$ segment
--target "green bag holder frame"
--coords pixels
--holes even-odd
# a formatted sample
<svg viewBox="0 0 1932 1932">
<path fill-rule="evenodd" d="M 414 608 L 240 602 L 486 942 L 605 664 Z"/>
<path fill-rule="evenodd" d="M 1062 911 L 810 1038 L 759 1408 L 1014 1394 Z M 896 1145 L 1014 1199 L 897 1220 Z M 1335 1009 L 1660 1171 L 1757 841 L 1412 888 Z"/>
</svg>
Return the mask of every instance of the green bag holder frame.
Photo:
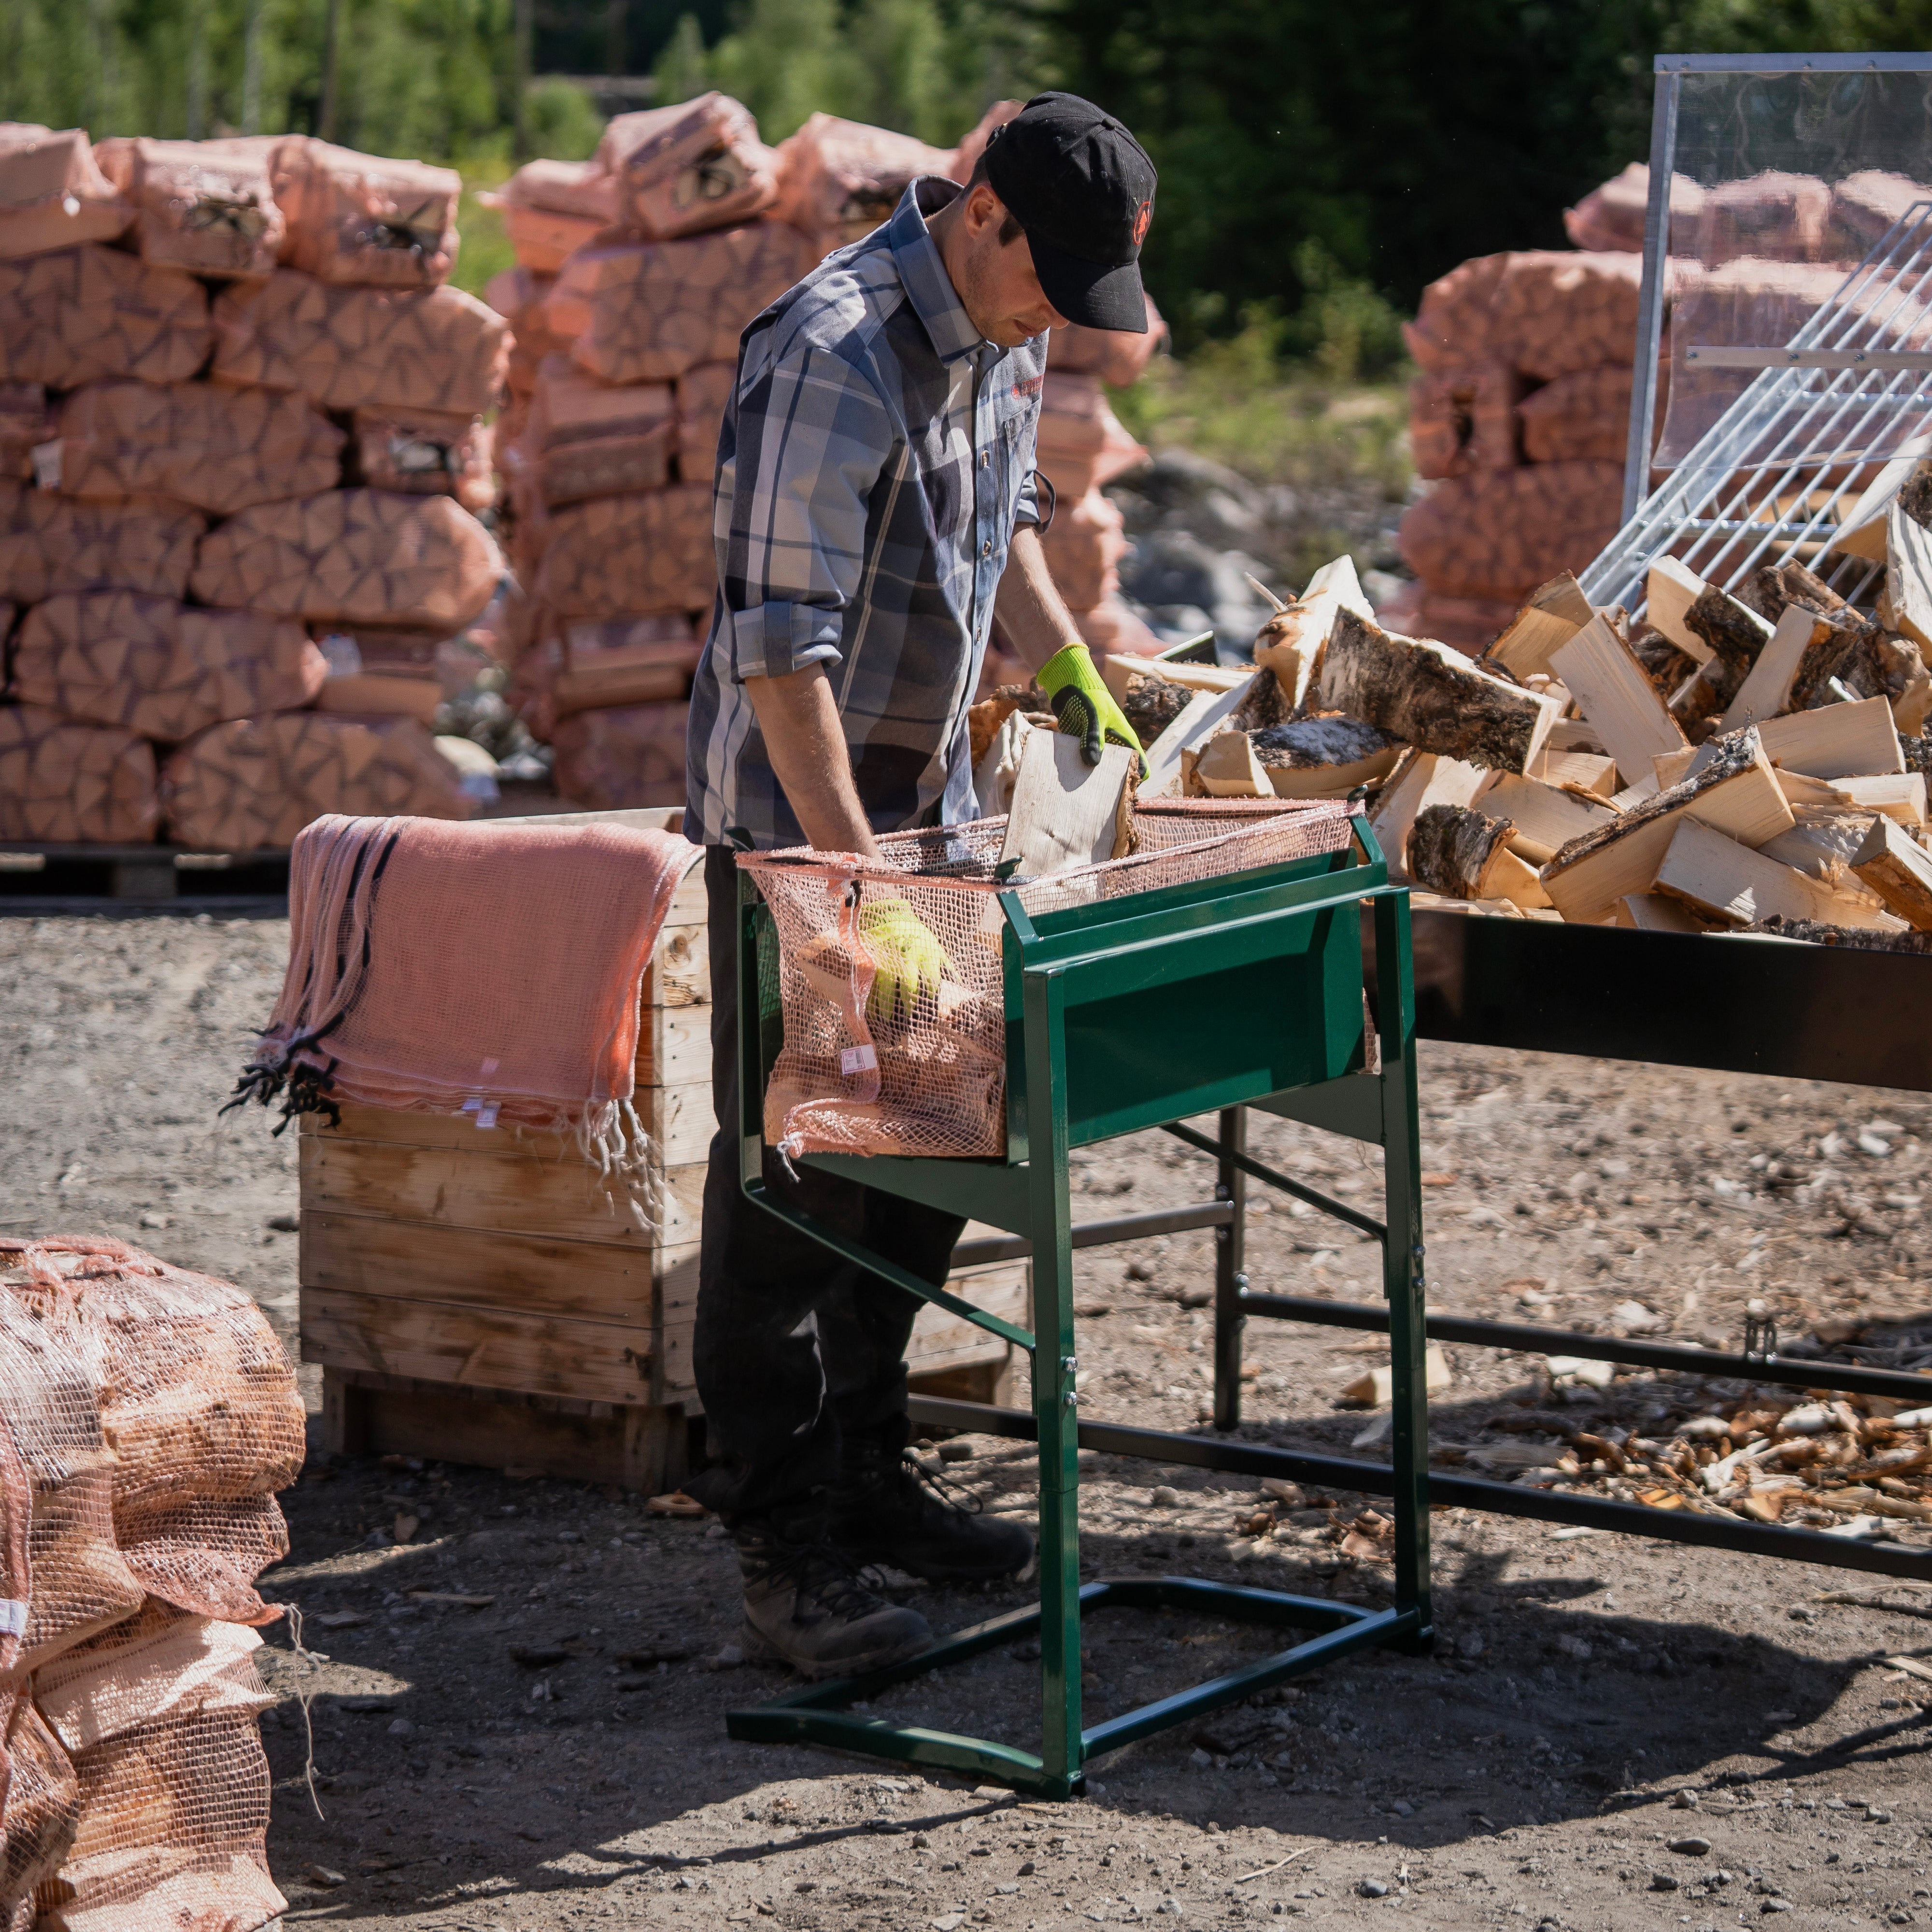
<svg viewBox="0 0 1932 1932">
<path fill-rule="evenodd" d="M 763 1705 L 728 1713 L 728 1735 L 748 1742 L 809 1742 L 899 1762 L 941 1766 L 1054 1798 L 1079 1792 L 1090 1760 L 1358 1652 L 1385 1646 L 1418 1653 L 1430 1646 L 1424 1312 L 1410 909 L 1364 819 L 1354 818 L 1351 847 L 1332 854 L 1029 917 L 1013 892 L 1003 892 L 1008 1153 L 995 1160 L 808 1155 L 805 1164 L 1008 1231 L 1032 1242 L 1034 1334 L 987 1312 L 813 1220 L 765 1186 L 764 1087 L 783 1034 L 771 918 L 749 876 L 741 873 L 739 932 L 741 1184 L 746 1196 L 844 1259 L 1028 1351 L 1038 1452 L 1040 1601 L 949 1635 L 904 1664 L 852 1678 L 806 1685 Z M 1394 1602 L 1384 1610 L 1178 1576 L 1080 1581 L 1077 1400 L 1068 1156 L 1075 1149 L 1158 1126 L 1382 1240 L 1393 1375 Z M 1107 1608 L 1166 1609 L 1313 1634 L 1261 1660 L 1093 1726 L 1082 1726 L 1082 1619 Z M 1040 1750 L 906 1724 L 849 1708 L 892 1685 L 1036 1634 L 1041 1652 Z M 1383 1146 L 1385 1215 L 1380 1222 L 1179 1124 L 1219 1112 L 1226 1142 L 1250 1106 Z M 1361 905 L 1374 919 L 1380 1008 L 1372 1042 L 1364 992 Z"/>
</svg>

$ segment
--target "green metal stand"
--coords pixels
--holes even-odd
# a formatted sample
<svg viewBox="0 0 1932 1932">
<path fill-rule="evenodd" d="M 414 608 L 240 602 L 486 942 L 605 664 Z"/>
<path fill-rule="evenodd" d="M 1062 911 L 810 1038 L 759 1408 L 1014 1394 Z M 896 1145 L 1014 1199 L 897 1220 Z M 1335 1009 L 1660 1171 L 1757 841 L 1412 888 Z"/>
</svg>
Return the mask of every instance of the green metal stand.
<svg viewBox="0 0 1932 1932">
<path fill-rule="evenodd" d="M 1359 818 L 1348 851 L 1030 918 L 1013 893 L 1004 893 L 1009 1149 L 1004 1161 L 808 1156 L 812 1166 L 1010 1231 L 1032 1242 L 1035 1328 L 1030 1334 L 938 1288 L 772 1196 L 764 1184 L 763 1095 L 781 1034 L 769 919 L 748 879 L 742 882 L 740 938 L 742 1184 L 747 1196 L 852 1262 L 1030 1351 L 1039 1456 L 1040 1602 L 956 1634 L 906 1664 L 864 1676 L 811 1686 L 727 1717 L 728 1735 L 746 1741 L 809 1740 L 897 1760 L 947 1766 L 1052 1797 L 1076 1792 L 1093 1757 L 1354 1652 L 1387 1644 L 1419 1651 L 1430 1644 L 1422 1244 L 1408 893 L 1392 886 L 1372 834 Z M 1217 1154 L 1223 1198 L 1234 1199 L 1246 1173 L 1285 1183 L 1245 1155 L 1239 1109 L 1250 1104 L 1380 1142 L 1386 1151 L 1382 1222 L 1292 1180 L 1297 1196 L 1382 1239 L 1394 1376 L 1394 1603 L 1383 1611 L 1191 1578 L 1079 1582 L 1078 1427 L 1068 1157 L 1072 1149 L 1159 1126 Z M 1081 1629 L 1084 1614 L 1108 1607 L 1178 1609 L 1315 1634 L 1252 1665 L 1090 1727 L 1081 1721 Z M 1042 1723 L 1039 1751 L 891 1722 L 845 1708 L 892 1684 L 1036 1634 L 1041 1648 Z M 1360 908 L 1372 904 L 1382 998 L 1376 1042 L 1366 1033 Z M 1216 1235 L 1216 1300 L 1232 1308 L 1242 1287 L 1238 1218 Z M 1219 1141 L 1179 1124 L 1219 1113 Z"/>
</svg>

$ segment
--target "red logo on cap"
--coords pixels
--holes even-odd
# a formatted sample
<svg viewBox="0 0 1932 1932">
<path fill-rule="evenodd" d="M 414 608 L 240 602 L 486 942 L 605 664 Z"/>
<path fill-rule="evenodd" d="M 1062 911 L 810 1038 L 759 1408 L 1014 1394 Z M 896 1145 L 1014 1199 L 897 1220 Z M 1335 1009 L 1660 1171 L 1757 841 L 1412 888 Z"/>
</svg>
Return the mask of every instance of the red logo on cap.
<svg viewBox="0 0 1932 1932">
<path fill-rule="evenodd" d="M 1150 200 L 1141 203 L 1135 215 L 1132 230 L 1132 240 L 1137 248 L 1142 244 L 1151 221 L 1153 204 Z"/>
</svg>

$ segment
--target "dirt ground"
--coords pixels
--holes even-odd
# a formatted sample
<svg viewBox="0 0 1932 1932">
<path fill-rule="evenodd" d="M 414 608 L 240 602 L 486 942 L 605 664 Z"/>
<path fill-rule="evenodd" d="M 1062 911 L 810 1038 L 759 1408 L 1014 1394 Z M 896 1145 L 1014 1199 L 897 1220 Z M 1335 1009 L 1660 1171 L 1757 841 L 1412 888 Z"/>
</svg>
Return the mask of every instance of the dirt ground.
<svg viewBox="0 0 1932 1932">
<path fill-rule="evenodd" d="M 1794 1927 L 1932 1922 L 1926 1679 L 1885 1660 L 1932 1657 L 1932 1588 L 1450 1510 L 1433 1518 L 1439 1646 L 1431 1658 L 1366 1658 L 1100 1762 L 1086 1799 L 1052 1805 L 820 1751 L 728 1742 L 723 1712 L 772 1695 L 783 1680 L 736 1662 L 734 1564 L 715 1526 L 652 1520 L 636 1497 L 472 1468 L 316 1460 L 285 1498 L 293 1548 L 264 1592 L 301 1607 L 312 1664 L 269 1632 L 274 1866 L 298 1922 L 459 1932 L 555 1932 L 607 1921 L 822 1928 L 1064 1928 L 1147 1918 L 1216 1927 L 1282 1916 L 1359 1924 L 1394 1912 L 1432 1927 L 1718 1928 L 1785 1913 Z M 1932 1104 L 1912 1096 L 1431 1046 L 1422 1056 L 1431 1293 L 1440 1308 L 1738 1344 L 1745 1301 L 1768 1300 L 1787 1336 L 1827 1316 L 1922 1314 L 1918 1257 Z M 296 1298 L 295 1150 L 261 1116 L 215 1113 L 279 983 L 285 924 L 178 916 L 0 919 L 0 1231 L 112 1233 L 244 1285 L 293 1346 Z M 1237 1533 L 1260 1502 L 1251 1481 L 1088 1457 L 1084 1554 L 1096 1572 L 1168 1568 L 1376 1602 L 1387 1566 L 1344 1557 L 1321 1514 L 1258 1539 Z M 1085 1412 L 1178 1430 L 1200 1423 L 1210 1376 L 1207 1312 L 1183 1300 L 1210 1278 L 1208 1235 L 1082 1256 Z M 1664 1436 L 1738 1387 L 1642 1374 L 1552 1390 L 1538 1359 L 1453 1348 L 1433 1425 L 1441 1450 L 1526 1439 L 1485 1425 L 1553 1414 Z M 1249 1336 L 1248 1435 L 1344 1452 L 1378 1420 L 1339 1395 L 1381 1352 L 1366 1337 L 1256 1322 Z M 1113 1613 L 1094 1626 L 1086 1668 L 1089 1721 L 1261 1652 L 1260 1634 L 1151 1614 Z M 1032 1742 L 1037 1665 L 1018 1647 L 882 1699 L 879 1708 Z M 1256 1286 L 1369 1298 L 1375 1248 L 1282 1207 L 1254 1220 L 1248 1265 Z M 1080 1161 L 1088 1214 L 1204 1197 L 1212 1171 L 1168 1140 L 1143 1136 Z M 1272 1120 L 1254 1129 L 1258 1153 L 1366 1203 L 1379 1182 L 1354 1148 Z M 946 1471 L 998 1509 L 1028 1514 L 1030 1450 L 971 1438 Z M 1022 1588 L 935 1588 L 898 1586 L 942 1630 L 1022 1600 Z M 307 1790 L 302 1692 L 311 1698 L 316 1804 Z"/>
</svg>

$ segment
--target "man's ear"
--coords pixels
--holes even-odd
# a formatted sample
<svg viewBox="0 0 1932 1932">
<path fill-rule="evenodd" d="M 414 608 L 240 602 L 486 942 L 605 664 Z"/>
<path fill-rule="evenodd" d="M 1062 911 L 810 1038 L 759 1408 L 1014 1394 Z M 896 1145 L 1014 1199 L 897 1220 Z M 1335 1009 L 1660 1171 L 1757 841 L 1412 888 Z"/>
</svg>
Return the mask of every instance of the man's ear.
<svg viewBox="0 0 1932 1932">
<path fill-rule="evenodd" d="M 982 182 L 968 190 L 962 213 L 967 233 L 976 237 L 982 231 L 989 229 L 997 230 L 1006 213 L 1003 202 L 988 184 Z"/>
</svg>

